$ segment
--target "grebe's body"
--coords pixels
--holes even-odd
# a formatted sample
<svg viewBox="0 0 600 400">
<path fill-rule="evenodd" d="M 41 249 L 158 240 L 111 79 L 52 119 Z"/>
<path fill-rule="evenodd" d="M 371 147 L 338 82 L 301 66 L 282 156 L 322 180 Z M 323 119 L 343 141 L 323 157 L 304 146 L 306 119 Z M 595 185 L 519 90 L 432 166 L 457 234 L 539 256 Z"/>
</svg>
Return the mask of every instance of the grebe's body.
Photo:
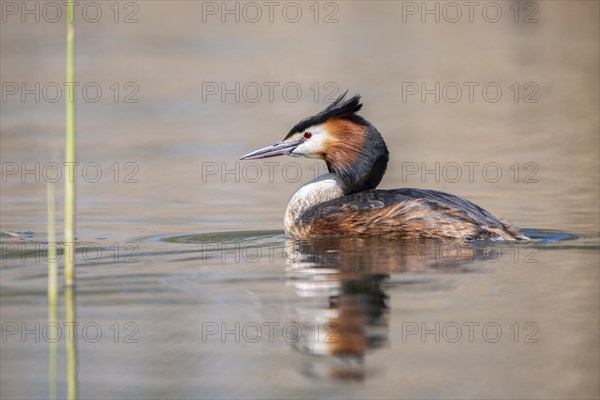
<svg viewBox="0 0 600 400">
<path fill-rule="evenodd" d="M 463 198 L 434 190 L 410 189 L 376 190 L 385 172 L 389 157 L 386 145 L 377 129 L 363 118 L 356 114 L 362 106 L 359 95 L 347 100 L 342 95 L 322 112 L 301 121 L 293 127 L 283 141 L 248 154 L 241 159 L 257 159 L 282 155 L 323 159 L 327 165 L 329 172 L 304 185 L 294 194 L 287 207 L 284 220 L 286 235 L 298 238 L 327 235 L 364 236 L 387 236 L 401 238 L 479 239 L 527 239 L 519 230 L 495 218 L 492 214 Z"/>
</svg>

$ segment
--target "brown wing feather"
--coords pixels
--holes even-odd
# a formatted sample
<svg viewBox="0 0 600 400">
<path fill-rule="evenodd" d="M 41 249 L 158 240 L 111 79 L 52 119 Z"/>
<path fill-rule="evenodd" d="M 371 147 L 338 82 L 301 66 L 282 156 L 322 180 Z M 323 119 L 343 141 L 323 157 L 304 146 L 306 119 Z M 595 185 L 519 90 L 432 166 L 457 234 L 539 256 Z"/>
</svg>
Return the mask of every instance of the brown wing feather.
<svg viewBox="0 0 600 400">
<path fill-rule="evenodd" d="M 371 190 L 349 195 L 321 204 L 310 209 L 299 218 L 291 234 L 298 237 L 325 235 L 376 236 L 382 235 L 401 238 L 479 239 L 486 238 L 511 240 L 517 238 L 526 238 L 517 229 L 500 221 L 487 211 L 460 197 L 441 192 L 417 189 Z"/>
</svg>

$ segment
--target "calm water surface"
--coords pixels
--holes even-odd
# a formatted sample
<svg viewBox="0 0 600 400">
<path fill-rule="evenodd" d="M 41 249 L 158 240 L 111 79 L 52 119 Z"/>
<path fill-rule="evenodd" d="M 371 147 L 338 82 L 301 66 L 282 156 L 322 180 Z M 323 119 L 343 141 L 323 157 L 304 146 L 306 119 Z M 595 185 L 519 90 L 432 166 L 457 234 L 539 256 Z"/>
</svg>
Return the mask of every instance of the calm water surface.
<svg viewBox="0 0 600 400">
<path fill-rule="evenodd" d="M 56 325 L 49 325 L 47 291 L 45 165 L 61 160 L 64 125 L 63 101 L 51 102 L 42 89 L 47 82 L 64 82 L 64 24 L 7 19 L 1 26 L 1 81 L 40 85 L 39 102 L 33 96 L 7 95 L 1 110 L 2 171 L 1 216 L 2 269 L 0 274 L 2 335 L 0 398 L 47 398 L 55 382 L 59 397 L 66 397 L 65 306 L 76 305 L 79 392 L 83 398 L 599 398 L 599 391 L 599 92 L 599 7 L 597 2 L 525 2 L 516 18 L 510 3 L 501 3 L 502 17 L 493 24 L 476 13 L 473 20 L 429 22 L 405 13 L 407 2 L 337 2 L 330 8 L 320 7 L 319 22 L 334 10 L 337 23 L 315 23 L 311 5 L 302 3 L 303 17 L 295 24 L 282 19 L 237 22 L 208 14 L 203 2 L 137 2 L 136 23 L 115 23 L 113 11 L 105 6 L 99 23 L 78 22 L 77 64 L 80 86 L 92 82 L 102 89 L 103 97 L 94 103 L 80 93 L 77 104 L 79 145 L 77 286 L 74 301 L 61 297 Z M 282 229 L 285 204 L 297 187 L 325 170 L 323 163 L 287 158 L 238 163 L 239 155 L 281 139 L 295 122 L 327 105 L 327 96 L 347 90 L 363 94 L 363 115 L 379 127 L 391 151 L 391 162 L 381 187 L 430 187 L 461 195 L 525 229 L 532 240 L 516 243 L 449 243 L 336 238 L 302 241 L 287 240 Z M 61 330 L 55 376 L 50 358 L 57 325 Z M 303 91 L 296 102 L 279 90 L 290 82 Z M 239 81 L 239 95 L 209 95 L 208 88 L 234 88 Z M 440 95 L 409 95 L 408 90 L 437 87 Z M 265 83 L 279 83 L 270 101 Z M 58 184 L 58 205 L 62 208 L 62 177 Z M 500 88 L 502 95 L 493 102 L 491 88 Z M 264 89 L 261 99 L 253 98 L 256 85 Z M 521 22 L 533 11 L 537 22 Z M 462 97 L 454 103 L 456 87 L 462 88 Z M 469 100 L 469 84 L 476 89 Z"/>
</svg>

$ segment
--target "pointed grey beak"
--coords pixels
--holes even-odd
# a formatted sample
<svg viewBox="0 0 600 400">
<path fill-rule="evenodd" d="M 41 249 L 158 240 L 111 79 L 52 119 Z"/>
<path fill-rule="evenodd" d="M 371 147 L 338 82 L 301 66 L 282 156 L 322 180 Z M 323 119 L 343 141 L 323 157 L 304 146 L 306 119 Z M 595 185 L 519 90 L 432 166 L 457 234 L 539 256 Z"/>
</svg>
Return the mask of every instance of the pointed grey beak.
<svg viewBox="0 0 600 400">
<path fill-rule="evenodd" d="M 282 141 L 257 150 L 247 154 L 241 157 L 240 160 L 245 160 L 260 159 L 282 155 L 288 155 L 299 145 L 305 140 L 301 139 L 296 141 Z"/>
</svg>

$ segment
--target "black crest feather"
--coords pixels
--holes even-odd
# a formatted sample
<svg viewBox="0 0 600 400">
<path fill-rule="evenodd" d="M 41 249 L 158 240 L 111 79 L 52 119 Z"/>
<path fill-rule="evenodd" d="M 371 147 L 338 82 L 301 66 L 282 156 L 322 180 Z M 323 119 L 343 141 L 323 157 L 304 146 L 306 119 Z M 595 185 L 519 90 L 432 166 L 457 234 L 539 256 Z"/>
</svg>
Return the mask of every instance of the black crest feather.
<svg viewBox="0 0 600 400">
<path fill-rule="evenodd" d="M 302 132 L 311 126 L 321 124 L 332 118 L 349 118 L 360 124 L 364 124 L 362 119 L 354 114 L 362 108 L 362 104 L 360 101 L 360 95 L 356 95 L 347 100 L 344 100 L 347 93 L 347 90 L 325 109 L 317 114 L 306 118 L 297 123 L 289 132 L 284 139 L 286 139 L 295 133 Z"/>
</svg>

